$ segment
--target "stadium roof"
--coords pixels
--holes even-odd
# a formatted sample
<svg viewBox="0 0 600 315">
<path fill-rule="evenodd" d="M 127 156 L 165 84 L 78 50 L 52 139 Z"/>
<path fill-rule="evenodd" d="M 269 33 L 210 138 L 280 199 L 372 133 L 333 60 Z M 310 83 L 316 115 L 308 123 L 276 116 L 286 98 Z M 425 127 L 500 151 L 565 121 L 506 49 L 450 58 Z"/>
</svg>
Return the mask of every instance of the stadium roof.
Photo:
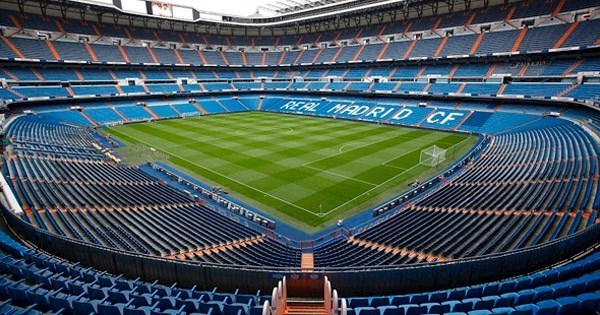
<svg viewBox="0 0 600 315">
<path fill-rule="evenodd" d="M 102 22 L 111 21 L 117 24 L 164 29 L 190 31 L 216 35 L 267 36 L 314 33 L 380 24 L 450 12 L 454 12 L 491 5 L 509 2 L 514 0 L 253 0 L 227 0 L 213 1 L 209 4 L 205 1 L 173 0 L 2 0 L 0 4 L 1 8 L 45 15 L 57 16 Z M 218 13 L 224 9 L 228 12 Z M 237 6 L 237 10 L 230 9 Z"/>
<path fill-rule="evenodd" d="M 231 0 L 209 1 L 168 0 L 157 0 L 160 2 L 170 4 L 177 6 L 189 6 L 194 8 L 201 12 L 210 12 L 219 15 L 225 15 L 241 17 L 272 17 L 294 12 L 298 12 L 316 8 L 325 7 L 331 4 L 356 2 L 359 0 Z M 121 0 L 123 5 L 137 2 L 137 0 Z M 96 0 L 98 1 L 111 3 L 111 0 Z M 146 10 L 143 6 L 142 10 Z"/>
<path fill-rule="evenodd" d="M 367 11 L 371 12 L 384 9 L 403 7 L 412 2 L 425 2 L 420 0 L 255 0 L 251 2 L 244 0 L 226 0 L 217 3 L 193 2 L 181 0 L 68 0 L 63 4 L 83 5 L 90 9 L 102 8 L 119 12 L 123 14 L 130 14 L 164 18 L 187 22 L 204 22 L 246 27 L 274 27 L 299 23 L 304 23 L 309 20 L 320 19 L 332 19 L 347 14 L 354 15 Z M 251 12 L 244 11 L 253 8 Z M 237 9 L 231 9 L 234 5 Z M 258 9 L 259 14 L 255 14 Z"/>
</svg>

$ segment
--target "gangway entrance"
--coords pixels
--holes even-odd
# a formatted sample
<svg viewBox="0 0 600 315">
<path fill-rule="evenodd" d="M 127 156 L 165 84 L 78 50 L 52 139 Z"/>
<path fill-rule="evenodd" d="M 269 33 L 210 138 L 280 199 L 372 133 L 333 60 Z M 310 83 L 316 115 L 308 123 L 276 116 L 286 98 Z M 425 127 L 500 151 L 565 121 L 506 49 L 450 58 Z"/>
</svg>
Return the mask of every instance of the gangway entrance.
<svg viewBox="0 0 600 315">
<path fill-rule="evenodd" d="M 326 276 L 322 279 L 306 280 L 288 280 L 285 276 L 272 291 L 271 302 L 267 301 L 263 304 L 263 315 L 340 315 L 345 314 L 345 300 L 341 301 L 343 308 L 339 310 L 337 291 L 332 289 L 331 283 Z"/>
</svg>

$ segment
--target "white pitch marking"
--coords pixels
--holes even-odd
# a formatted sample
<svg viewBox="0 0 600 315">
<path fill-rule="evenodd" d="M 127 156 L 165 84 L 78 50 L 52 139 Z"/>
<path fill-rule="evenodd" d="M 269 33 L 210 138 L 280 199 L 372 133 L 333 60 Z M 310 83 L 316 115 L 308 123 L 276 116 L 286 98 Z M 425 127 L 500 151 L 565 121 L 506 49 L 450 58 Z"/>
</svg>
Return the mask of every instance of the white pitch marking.
<svg viewBox="0 0 600 315">
<path fill-rule="evenodd" d="M 327 156 L 305 164 L 306 165 L 308 165 L 316 163 L 333 157 L 338 156 L 343 154 L 360 148 L 360 147 L 353 148 L 347 151 L 343 151 L 342 148 L 348 145 L 351 145 L 355 143 L 366 144 L 370 144 L 368 145 L 379 143 L 385 141 L 390 140 L 396 137 L 404 138 L 408 138 L 410 137 L 396 135 L 395 136 L 389 137 L 384 138 L 380 140 L 372 142 L 353 142 L 342 145 L 339 149 L 339 153 Z"/>
<path fill-rule="evenodd" d="M 355 181 L 370 185 L 371 186 L 377 186 L 377 184 L 372 183 L 358 179 L 335 173 L 327 170 L 323 170 L 318 168 L 307 165 L 301 165 L 304 167 L 328 174 L 339 177 Z"/>
<path fill-rule="evenodd" d="M 386 164 L 398 158 L 399 157 L 404 156 L 411 153 L 421 149 L 421 146 L 418 147 L 402 154 L 403 155 L 396 156 L 380 164 L 382 165 L 398 169 L 406 170 L 406 168 L 399 167 Z"/>
<path fill-rule="evenodd" d="M 197 140 L 193 140 L 195 141 L 184 142 L 186 143 L 181 143 L 170 146 L 165 147 L 163 148 L 164 150 L 171 149 L 183 146 L 188 146 L 186 145 L 194 144 L 200 142 Z"/>
<path fill-rule="evenodd" d="M 168 152 L 164 152 L 164 149 L 159 148 L 157 149 L 167 154 L 177 157 L 201 168 L 208 171 L 223 177 L 254 190 L 290 205 L 298 209 L 319 217 L 325 216 L 331 213 L 353 201 L 365 195 L 370 195 L 370 192 L 384 185 L 398 177 L 421 165 L 417 164 L 410 168 L 396 175 L 353 198 L 324 213 L 316 213 L 275 196 L 241 182 L 215 171 L 211 170 L 180 156 Z M 340 153 L 325 157 L 315 161 L 302 165 L 302 166 L 324 172 L 328 172 L 307 165 L 335 156 L 342 154 L 346 152 L 340 152 Z M 148 143 L 133 136 L 129 135 L 131 137 L 151 147 L 153 147 Z M 372 144 L 381 142 L 394 138 L 392 137 L 369 143 Z M 470 138 L 470 136 L 460 142 L 447 149 L 447 150 L 460 144 Z M 344 177 L 343 175 L 332 173 L 332 175 L 337 176 Z M 391 165 L 385 165 L 393 168 L 402 169 Z M 397 137 L 415 139 L 405 136 L 399 136 Z M 371 185 L 376 185 L 372 183 L 364 182 L 364 183 Z M 289 128 L 290 132 L 294 132 L 293 128 Z M 356 181 L 363 182 L 360 180 L 349 178 Z M 243 129 L 239 129 L 235 131 L 237 132 Z M 339 152 L 341 150 L 344 145 L 341 146 Z"/>
<path fill-rule="evenodd" d="M 351 149 L 347 151 L 343 151 L 344 146 L 352 145 L 357 143 L 370 145 L 375 144 L 395 138 L 400 138 L 404 139 L 413 140 L 420 138 L 427 137 L 428 135 L 423 136 L 419 137 L 412 137 L 404 135 L 407 133 L 403 133 L 399 135 L 394 135 L 390 137 L 385 138 L 372 142 L 353 142 L 345 144 L 344 144 L 338 149 L 339 153 L 327 156 L 308 163 L 305 165 L 313 164 L 329 158 L 333 157 L 352 151 L 360 148 L 361 147 L 356 147 Z"/>
<path fill-rule="evenodd" d="M 332 212 L 361 197 L 364 195 L 368 194 L 372 191 L 385 184 L 406 173 L 411 171 L 417 167 L 421 164 L 417 164 L 412 167 L 404 171 L 385 181 L 379 185 L 370 189 L 359 195 L 334 208 L 328 212 L 324 213 L 324 215 L 327 215 Z M 447 150 L 460 144 L 470 138 L 471 137 L 467 137 L 467 138 L 447 149 Z"/>
<path fill-rule="evenodd" d="M 417 164 L 412 167 L 398 174 L 383 182 L 379 185 L 374 187 L 355 197 L 345 202 L 334 208 L 328 212 L 324 214 L 327 215 L 332 212 L 361 197 L 365 195 L 370 194 L 370 192 L 384 185 L 398 177 L 410 171 L 419 166 L 421 164 Z"/>
<path fill-rule="evenodd" d="M 268 131 L 279 130 L 283 130 L 287 129 L 289 130 L 283 133 L 285 134 L 290 134 L 294 133 L 295 130 L 293 128 L 289 127 L 285 128 L 287 127 L 282 128 L 280 127 L 275 127 L 273 128 L 264 129 L 262 130 Z M 243 131 L 251 128 L 238 128 L 240 129 L 236 129 L 235 133 L 238 135 L 244 134 L 243 133 Z M 258 131 L 263 131 L 261 130 L 260 130 Z"/>
<path fill-rule="evenodd" d="M 397 169 L 403 171 L 408 170 L 405 168 L 392 165 L 388 165 L 388 164 L 383 163 L 380 165 L 387 167 L 394 168 L 392 169 Z"/>
<path fill-rule="evenodd" d="M 349 150 L 351 151 L 359 148 L 363 145 L 365 144 L 369 144 L 371 143 L 361 142 L 353 142 L 345 144 L 341 145 L 338 151 L 340 155 L 341 154 L 345 153 L 343 149 L 348 146 L 352 148 Z M 353 146 L 358 146 L 354 148 L 351 147 Z"/>
<path fill-rule="evenodd" d="M 237 180 L 213 170 L 208 169 L 203 166 L 198 164 L 178 155 L 169 152 L 165 152 L 165 150 L 161 148 L 156 148 L 162 152 L 171 155 L 186 161 L 189 163 L 199 167 L 205 170 L 223 177 L 228 179 L 239 184 L 266 195 L 285 203 L 298 209 L 309 213 L 313 215 L 318 215 L 313 212 L 309 210 L 289 202 L 285 200 L 258 189 L 254 187 L 248 185 Z M 129 136 L 132 138 L 136 139 L 136 140 L 145 144 L 148 146 L 153 147 L 149 143 L 133 136 Z"/>
</svg>

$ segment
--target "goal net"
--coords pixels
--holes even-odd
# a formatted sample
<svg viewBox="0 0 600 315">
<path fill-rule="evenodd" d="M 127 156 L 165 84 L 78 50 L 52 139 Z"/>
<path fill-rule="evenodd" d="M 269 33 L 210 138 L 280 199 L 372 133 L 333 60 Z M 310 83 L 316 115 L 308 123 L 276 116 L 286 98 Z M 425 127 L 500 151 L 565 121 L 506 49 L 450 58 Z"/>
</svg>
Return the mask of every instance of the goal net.
<svg viewBox="0 0 600 315">
<path fill-rule="evenodd" d="M 439 147 L 435 145 L 422 150 L 420 154 L 420 164 L 425 165 L 431 167 L 435 166 L 443 162 L 445 159 L 446 150 Z"/>
</svg>

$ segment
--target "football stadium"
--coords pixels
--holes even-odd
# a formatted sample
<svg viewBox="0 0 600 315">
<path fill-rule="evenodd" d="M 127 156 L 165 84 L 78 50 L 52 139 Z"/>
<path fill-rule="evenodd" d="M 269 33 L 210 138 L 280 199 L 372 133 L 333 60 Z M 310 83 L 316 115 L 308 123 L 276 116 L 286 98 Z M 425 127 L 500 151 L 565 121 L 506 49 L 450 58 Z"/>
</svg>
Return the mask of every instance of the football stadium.
<svg viewBox="0 0 600 315">
<path fill-rule="evenodd" d="M 0 188 L 0 314 L 81 314 L 328 315 L 511 314 L 528 315 L 600 314 L 600 2 L 592 0 L 247 0 L 243 1 L 123 0 L 4 0 L 0 2 Z"/>
</svg>

